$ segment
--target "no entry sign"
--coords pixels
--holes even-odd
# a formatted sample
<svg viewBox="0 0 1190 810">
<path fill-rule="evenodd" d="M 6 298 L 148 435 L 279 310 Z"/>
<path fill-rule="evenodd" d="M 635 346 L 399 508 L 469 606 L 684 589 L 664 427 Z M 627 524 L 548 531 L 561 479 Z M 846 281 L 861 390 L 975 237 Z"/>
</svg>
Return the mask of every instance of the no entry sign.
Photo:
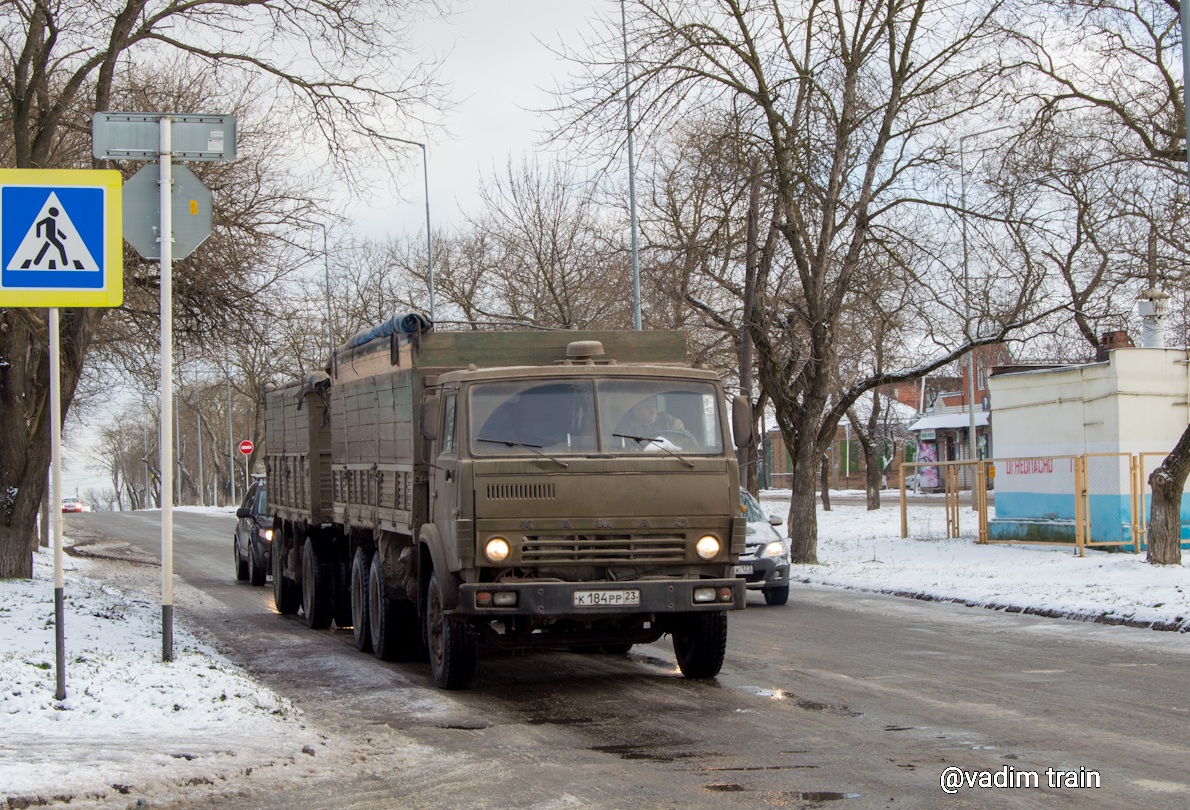
<svg viewBox="0 0 1190 810">
<path fill-rule="evenodd" d="M 239 451 L 245 455 L 250 455 L 254 449 L 253 441 L 245 439 L 239 445 Z"/>
</svg>

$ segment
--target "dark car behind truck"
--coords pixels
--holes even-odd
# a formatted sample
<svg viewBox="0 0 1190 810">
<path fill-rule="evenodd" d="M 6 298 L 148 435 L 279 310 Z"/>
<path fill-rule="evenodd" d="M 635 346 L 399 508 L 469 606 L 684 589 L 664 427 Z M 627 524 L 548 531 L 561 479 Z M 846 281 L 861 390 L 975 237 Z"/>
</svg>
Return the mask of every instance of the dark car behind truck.
<svg viewBox="0 0 1190 810">
<path fill-rule="evenodd" d="M 510 649 L 586 647 L 621 650 L 671 634 L 680 668 L 687 677 L 714 677 L 724 661 L 728 610 L 744 607 L 746 584 L 732 573 L 744 545 L 745 523 L 739 511 L 739 479 L 719 377 L 686 364 L 685 335 L 672 332 L 434 332 L 421 320 L 404 319 L 413 328 L 384 330 L 335 351 L 329 370 L 266 393 L 266 462 L 269 502 L 277 517 L 272 556 L 276 606 L 281 613 L 302 612 L 311 627 L 352 626 L 358 646 L 385 659 L 430 659 L 435 680 L 443 688 L 464 688 L 473 681 L 478 643 Z M 658 408 L 666 417 L 643 429 L 634 416 Z M 736 424 L 745 432 L 752 420 L 740 409 Z"/>
</svg>

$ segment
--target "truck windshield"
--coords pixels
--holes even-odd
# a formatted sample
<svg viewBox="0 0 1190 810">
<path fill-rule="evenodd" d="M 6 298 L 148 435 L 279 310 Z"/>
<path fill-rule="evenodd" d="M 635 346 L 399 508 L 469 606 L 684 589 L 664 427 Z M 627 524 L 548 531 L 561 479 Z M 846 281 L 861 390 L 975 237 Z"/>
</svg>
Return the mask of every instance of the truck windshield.
<svg viewBox="0 0 1190 810">
<path fill-rule="evenodd" d="M 723 448 L 721 411 L 716 387 L 708 383 L 684 380 L 617 379 L 597 380 L 521 380 L 476 384 L 470 388 L 470 451 L 475 456 L 531 455 L 536 450 L 551 454 L 638 453 L 696 455 L 722 454 Z"/>
</svg>

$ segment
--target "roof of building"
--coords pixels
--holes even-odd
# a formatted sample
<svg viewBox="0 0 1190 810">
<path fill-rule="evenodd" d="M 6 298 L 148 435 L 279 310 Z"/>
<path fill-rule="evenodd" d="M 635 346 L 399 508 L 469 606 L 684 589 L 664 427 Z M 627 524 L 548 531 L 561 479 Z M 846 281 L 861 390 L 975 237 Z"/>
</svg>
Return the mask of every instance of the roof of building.
<svg viewBox="0 0 1190 810">
<path fill-rule="evenodd" d="M 956 412 L 925 415 L 909 426 L 908 430 L 915 431 L 934 429 L 945 429 L 966 428 L 970 427 L 970 414 L 966 412 Z M 977 426 L 989 426 L 989 412 L 978 409 L 975 413 L 975 421 Z"/>
</svg>

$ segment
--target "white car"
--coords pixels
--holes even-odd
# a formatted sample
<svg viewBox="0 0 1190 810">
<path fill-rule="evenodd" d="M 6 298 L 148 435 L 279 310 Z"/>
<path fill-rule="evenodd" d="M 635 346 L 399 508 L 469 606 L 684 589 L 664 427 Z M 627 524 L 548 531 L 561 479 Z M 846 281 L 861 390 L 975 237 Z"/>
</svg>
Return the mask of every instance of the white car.
<svg viewBox="0 0 1190 810">
<path fill-rule="evenodd" d="M 87 512 L 91 511 L 90 506 L 79 498 L 67 497 L 62 500 L 61 511 L 65 513 Z"/>
<path fill-rule="evenodd" d="M 789 594 L 790 557 L 790 545 L 787 539 L 782 537 L 775 528 L 784 522 L 776 515 L 766 517 L 753 497 L 744 489 L 740 489 L 741 508 L 747 519 L 746 548 L 735 568 L 735 574 L 745 579 L 749 590 L 761 590 L 768 605 L 783 605 L 787 603 Z"/>
</svg>

